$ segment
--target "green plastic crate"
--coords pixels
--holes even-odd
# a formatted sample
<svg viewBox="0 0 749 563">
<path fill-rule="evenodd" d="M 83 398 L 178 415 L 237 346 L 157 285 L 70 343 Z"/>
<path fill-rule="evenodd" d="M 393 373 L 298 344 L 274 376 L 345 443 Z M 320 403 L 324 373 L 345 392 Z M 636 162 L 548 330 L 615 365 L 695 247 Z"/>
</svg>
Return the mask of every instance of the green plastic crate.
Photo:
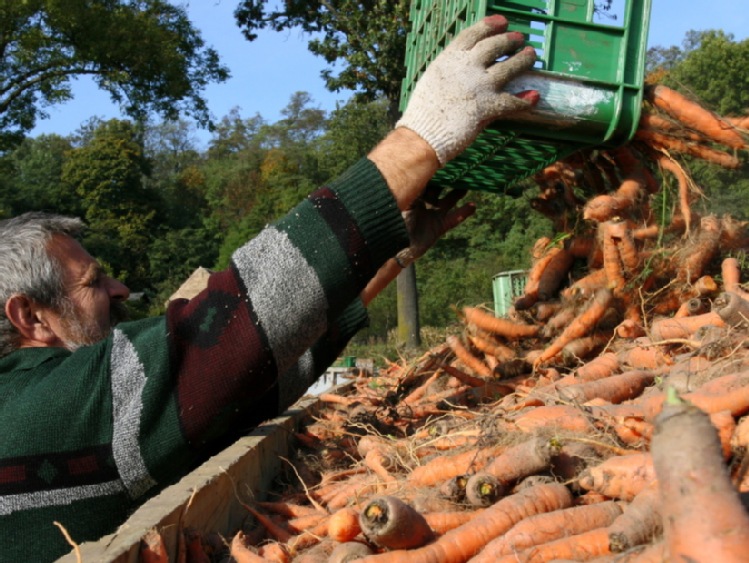
<svg viewBox="0 0 749 563">
<path fill-rule="evenodd" d="M 527 276 L 528 272 L 525 270 L 513 270 L 499 273 L 494 276 L 492 281 L 495 316 L 500 317 L 505 316 L 516 299 L 524 294 L 524 290 L 527 282 Z"/>
<path fill-rule="evenodd" d="M 521 119 L 494 123 L 462 154 L 439 171 L 432 181 L 438 185 L 465 189 L 504 192 L 519 180 L 528 177 L 550 164 L 581 149 L 592 147 L 616 147 L 628 141 L 636 130 L 641 111 L 645 60 L 651 5 L 651 0 L 614 0 L 611 10 L 604 12 L 598 6 L 602 0 L 516 0 L 512 1 L 462 0 L 412 0 L 410 15 L 411 27 L 407 40 L 406 59 L 407 75 L 402 84 L 401 109 L 405 108 L 415 84 L 428 65 L 457 33 L 487 15 L 502 14 L 508 19 L 510 30 L 523 32 L 527 43 L 536 49 L 538 60 L 534 69 L 514 80 L 507 88 L 513 92 L 532 89 L 540 91 L 541 101 L 535 109 Z"/>
</svg>

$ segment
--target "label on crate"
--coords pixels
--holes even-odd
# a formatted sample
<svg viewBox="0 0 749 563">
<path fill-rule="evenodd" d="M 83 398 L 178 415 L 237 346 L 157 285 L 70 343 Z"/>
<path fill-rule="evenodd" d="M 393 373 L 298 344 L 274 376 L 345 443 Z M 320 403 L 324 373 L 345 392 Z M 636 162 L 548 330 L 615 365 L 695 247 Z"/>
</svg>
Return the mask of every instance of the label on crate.
<svg viewBox="0 0 749 563">
<path fill-rule="evenodd" d="M 517 116 L 517 120 L 543 122 L 563 126 L 567 123 L 572 124 L 595 115 L 614 102 L 614 93 L 603 88 L 596 87 L 592 85 L 533 72 L 529 72 L 522 75 L 509 83 L 506 89 L 512 93 L 516 93 L 527 90 L 537 90 L 540 95 L 540 100 L 534 111 Z"/>
</svg>

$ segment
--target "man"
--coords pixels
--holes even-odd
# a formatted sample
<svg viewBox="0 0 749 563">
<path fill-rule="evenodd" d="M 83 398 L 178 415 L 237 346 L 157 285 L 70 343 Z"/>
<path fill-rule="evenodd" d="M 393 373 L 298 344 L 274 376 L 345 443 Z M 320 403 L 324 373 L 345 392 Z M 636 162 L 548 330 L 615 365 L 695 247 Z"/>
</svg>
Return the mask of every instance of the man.
<svg viewBox="0 0 749 563">
<path fill-rule="evenodd" d="M 8 561 L 46 561 L 71 549 L 53 523 L 58 521 L 78 544 L 114 531 L 131 510 L 200 463 L 239 428 L 246 428 L 275 415 L 296 401 L 366 321 L 364 305 L 410 261 L 419 257 L 438 236 L 472 212 L 464 207 L 442 215 L 436 223 L 425 222 L 418 200 L 435 171 L 465 149 L 489 121 L 530 108 L 539 99 L 536 92 L 512 95 L 501 90 L 513 78 L 533 65 L 535 54 L 518 33 L 506 33 L 506 19 L 494 15 L 464 31 L 435 60 L 421 78 L 397 127 L 368 155 L 339 178 L 317 190 L 282 219 L 237 250 L 228 269 L 211 275 L 206 289 L 192 299 L 172 302 L 163 317 L 122 323 L 111 329 L 128 288 L 108 276 L 74 238 L 81 225 L 74 219 L 43 216 L 17 218 L 0 225 L 0 429 L 0 535 Z M 442 206 L 451 209 L 455 199 Z"/>
</svg>

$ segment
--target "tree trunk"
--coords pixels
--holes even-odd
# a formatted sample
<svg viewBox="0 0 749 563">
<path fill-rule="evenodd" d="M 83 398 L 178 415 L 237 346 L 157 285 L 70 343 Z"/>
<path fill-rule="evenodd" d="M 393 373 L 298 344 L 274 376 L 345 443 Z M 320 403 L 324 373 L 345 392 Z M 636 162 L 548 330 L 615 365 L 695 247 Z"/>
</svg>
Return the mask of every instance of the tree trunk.
<svg viewBox="0 0 749 563">
<path fill-rule="evenodd" d="M 418 295 L 416 285 L 416 275 L 415 264 L 411 264 L 400 273 L 397 278 L 397 311 L 398 315 L 397 342 L 400 345 L 404 345 L 408 348 L 416 348 L 421 345 L 420 330 L 420 324 L 418 306 Z"/>
</svg>

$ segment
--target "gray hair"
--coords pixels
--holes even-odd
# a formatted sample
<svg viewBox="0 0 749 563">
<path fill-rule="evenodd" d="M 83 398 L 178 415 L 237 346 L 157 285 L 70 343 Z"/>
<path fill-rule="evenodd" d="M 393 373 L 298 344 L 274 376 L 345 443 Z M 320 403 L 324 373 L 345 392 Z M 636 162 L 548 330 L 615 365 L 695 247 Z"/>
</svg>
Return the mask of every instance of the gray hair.
<svg viewBox="0 0 749 563">
<path fill-rule="evenodd" d="M 59 308 L 63 305 L 65 298 L 61 264 L 48 254 L 48 244 L 53 235 L 58 234 L 74 237 L 80 233 L 85 225 L 77 218 L 41 212 L 30 212 L 0 222 L 0 358 L 5 356 L 19 347 L 20 335 L 5 314 L 5 304 L 13 295 L 22 294 L 44 306 Z"/>
</svg>

